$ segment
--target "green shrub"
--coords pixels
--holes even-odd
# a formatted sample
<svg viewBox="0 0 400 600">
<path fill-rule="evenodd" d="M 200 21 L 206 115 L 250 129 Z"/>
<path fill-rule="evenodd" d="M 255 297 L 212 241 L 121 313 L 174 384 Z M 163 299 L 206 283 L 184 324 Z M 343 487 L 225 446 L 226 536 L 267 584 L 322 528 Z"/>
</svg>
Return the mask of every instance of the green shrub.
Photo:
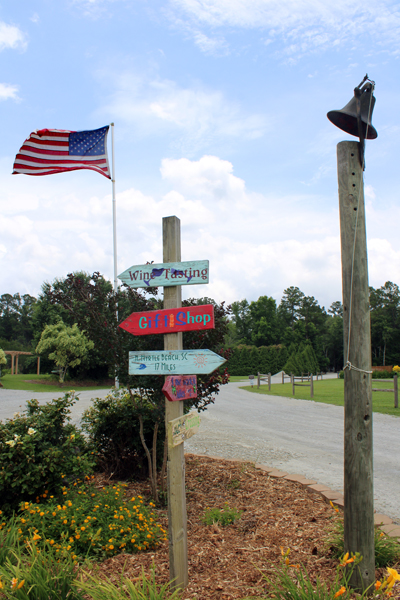
<svg viewBox="0 0 400 600">
<path fill-rule="evenodd" d="M 6 514 L 16 509 L 21 501 L 31 501 L 45 494 L 56 494 L 65 483 L 91 473 L 94 463 L 93 457 L 88 451 L 84 436 L 69 421 L 70 408 L 75 401 L 74 392 L 69 392 L 65 396 L 42 405 L 36 400 L 32 400 L 27 403 L 27 408 L 22 414 L 16 413 L 15 417 L 0 423 L 0 455 L 1 459 L 0 480 L 0 507 Z"/>
<path fill-rule="evenodd" d="M 160 586 L 156 584 L 154 568 L 150 579 L 146 578 L 144 571 L 138 582 L 134 583 L 128 578 L 122 575 L 120 581 L 117 585 L 108 580 L 99 582 L 95 577 L 91 576 L 88 579 L 80 581 L 80 586 L 85 593 L 85 597 L 92 600 L 178 600 L 181 596 L 181 591 L 176 589 L 173 593 L 169 591 L 170 585 L 169 583 Z"/>
<path fill-rule="evenodd" d="M 285 551 L 281 547 L 282 557 L 282 564 L 276 569 L 273 577 L 271 578 L 263 574 L 263 578 L 267 581 L 269 594 L 268 598 L 272 597 L 278 600 L 331 600 L 337 598 L 344 600 L 349 600 L 352 595 L 352 591 L 349 586 L 349 582 L 353 569 L 361 562 L 362 558 L 358 552 L 348 560 L 348 554 L 342 558 L 341 562 L 337 568 L 335 580 L 330 585 L 316 577 L 310 577 L 307 571 L 302 565 L 296 564 L 290 564 L 290 558 L 289 560 L 290 548 Z M 344 568 L 349 566 L 348 571 Z"/>
<path fill-rule="evenodd" d="M 31 539 L 25 546 L 23 554 L 19 548 L 14 548 L 5 562 L 0 565 L 1 598 L 16 600 L 84 600 L 84 596 L 76 585 L 75 562 L 69 554 L 65 552 L 60 561 L 60 555 L 55 554 L 49 545 L 42 545 L 40 551 Z"/>
<path fill-rule="evenodd" d="M 89 441 L 95 451 L 98 468 L 116 478 L 125 480 L 131 477 L 144 478 L 148 476 L 148 469 L 147 458 L 139 434 L 139 413 L 143 419 L 143 431 L 146 444 L 150 450 L 153 445 L 154 422 L 159 421 L 159 430 L 157 438 L 157 467 L 162 466 L 165 432 L 164 415 L 151 404 L 135 394 L 132 398 L 127 390 L 115 390 L 103 398 L 98 398 L 93 401 L 93 406 L 84 412 L 82 419 L 82 427 L 86 433 Z"/>
<path fill-rule="evenodd" d="M 204 524 L 209 525 L 216 523 L 222 526 L 225 526 L 233 523 L 241 517 L 242 511 L 238 511 L 234 507 L 233 509 L 229 508 L 228 504 L 226 504 L 222 510 L 217 508 L 207 509 L 204 516 L 202 520 Z"/>
<path fill-rule="evenodd" d="M 379 528 L 375 528 L 374 532 L 375 542 L 375 564 L 377 568 L 389 566 L 397 563 L 400 559 L 400 543 L 395 539 L 383 533 Z M 339 558 L 344 552 L 344 527 L 343 520 L 341 518 L 337 520 L 334 530 L 327 539 L 327 545 L 335 558 Z"/>
<path fill-rule="evenodd" d="M 344 379 L 344 372 L 342 369 L 339 373 L 339 377 L 340 379 Z"/>
<path fill-rule="evenodd" d="M 380 370 L 373 370 L 372 377 L 372 379 L 390 379 L 394 377 L 395 373 L 394 371 Z"/>
<path fill-rule="evenodd" d="M 21 543 L 25 543 L 32 539 L 40 547 L 49 544 L 57 555 L 69 553 L 73 559 L 91 557 L 103 558 L 124 552 L 134 553 L 154 548 L 161 540 L 165 539 L 165 532 L 157 522 L 151 507 L 155 506 L 150 502 L 150 508 L 146 507 L 141 496 L 124 499 L 126 485 L 116 485 L 104 487 L 100 490 L 90 483 L 85 484 L 76 482 L 72 486 L 63 488 L 61 496 L 57 498 L 51 496 L 41 503 L 24 503 L 21 508 L 18 524 L 20 528 Z"/>
</svg>

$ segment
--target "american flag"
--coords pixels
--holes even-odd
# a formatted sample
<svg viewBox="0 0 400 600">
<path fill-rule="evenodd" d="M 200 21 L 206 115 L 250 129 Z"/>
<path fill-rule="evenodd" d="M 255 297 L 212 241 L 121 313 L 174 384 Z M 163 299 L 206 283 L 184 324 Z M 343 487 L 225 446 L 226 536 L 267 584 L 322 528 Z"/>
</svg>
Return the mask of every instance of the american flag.
<svg viewBox="0 0 400 600">
<path fill-rule="evenodd" d="M 40 176 L 82 169 L 88 169 L 93 170 L 111 179 L 107 154 L 107 136 L 109 125 L 95 130 L 81 131 L 75 131 L 48 129 L 44 129 L 32 132 L 20 149 L 14 161 L 13 174 L 23 174 Z"/>
</svg>

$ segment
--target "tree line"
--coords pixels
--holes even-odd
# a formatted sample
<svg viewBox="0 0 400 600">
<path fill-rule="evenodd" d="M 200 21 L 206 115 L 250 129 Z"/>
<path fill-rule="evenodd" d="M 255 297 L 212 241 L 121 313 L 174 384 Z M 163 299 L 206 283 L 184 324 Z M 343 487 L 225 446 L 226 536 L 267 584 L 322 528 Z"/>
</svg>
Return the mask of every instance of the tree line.
<svg viewBox="0 0 400 600">
<path fill-rule="evenodd" d="M 227 346 L 234 349 L 229 370 L 232 374 L 236 374 L 238 364 L 242 364 L 247 370 L 239 374 L 254 372 L 276 372 L 281 369 L 296 373 L 311 371 L 310 365 L 319 370 L 341 370 L 344 364 L 343 349 L 343 309 L 341 301 L 334 301 L 327 310 L 312 296 L 307 296 L 297 287 L 292 286 L 284 290 L 280 304 L 271 296 L 261 296 L 255 301 L 249 302 L 245 299 L 232 303 L 232 316 L 228 326 L 228 334 L 225 341 Z M 400 362 L 400 290 L 397 284 L 386 282 L 383 286 L 376 289 L 370 286 L 370 302 L 372 357 L 372 366 L 395 365 Z"/>
<path fill-rule="evenodd" d="M 340 301 L 334 301 L 327 310 L 312 296 L 307 296 L 297 287 L 292 286 L 284 290 L 280 303 L 270 296 L 262 296 L 250 303 L 245 299 L 234 302 L 229 308 L 224 303 L 218 304 L 208 298 L 186 301 L 186 305 L 212 303 L 216 312 L 216 329 L 202 332 L 189 332 L 185 334 L 184 344 L 186 348 L 204 347 L 230 356 L 228 367 L 230 374 L 247 374 L 251 372 L 275 372 L 285 367 L 306 372 L 312 365 L 319 370 L 340 370 L 343 366 L 343 308 Z M 139 340 L 116 326 L 132 312 L 162 309 L 162 301 L 153 287 L 143 291 L 123 287 L 114 295 L 111 283 L 99 274 L 76 273 L 43 285 L 40 295 L 36 298 L 28 294 L 4 294 L 0 296 L 0 348 L 7 350 L 35 351 L 45 326 L 62 322 L 71 327 L 76 323 L 93 343 L 87 359 L 70 372 L 74 377 L 105 378 L 116 373 L 123 381 L 127 379 L 128 350 L 162 349 L 162 336 L 142 336 Z M 386 282 L 382 287 L 370 290 L 372 365 L 392 365 L 400 363 L 400 290 L 396 283 Z M 23 371 L 34 371 L 35 357 L 21 357 L 20 364 Z M 44 355 L 42 359 L 42 372 L 49 372 L 55 365 Z"/>
</svg>

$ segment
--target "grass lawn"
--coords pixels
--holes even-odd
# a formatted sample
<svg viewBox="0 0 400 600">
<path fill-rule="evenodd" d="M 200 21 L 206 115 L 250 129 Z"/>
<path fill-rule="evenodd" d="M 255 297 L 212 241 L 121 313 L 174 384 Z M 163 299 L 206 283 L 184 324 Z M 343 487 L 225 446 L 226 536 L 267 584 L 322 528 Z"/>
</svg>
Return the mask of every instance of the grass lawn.
<svg viewBox="0 0 400 600">
<path fill-rule="evenodd" d="M 344 406 L 344 380 L 340 379 L 332 379 L 330 380 L 314 381 L 314 396 L 313 401 L 336 405 L 339 406 Z M 400 416 L 400 408 L 394 409 L 394 394 L 386 392 L 372 392 L 373 406 L 373 411 L 389 415 Z M 253 388 L 249 385 L 242 388 L 253 393 L 287 397 L 293 398 L 291 382 L 283 384 L 271 384 L 271 392 L 268 391 L 268 384 L 262 385 L 257 389 L 256 383 Z M 304 400 L 310 400 L 310 387 L 295 387 L 295 397 Z M 393 389 L 393 381 L 373 380 L 372 388 L 389 389 Z"/>
<path fill-rule="evenodd" d="M 248 376 L 231 376 L 230 374 L 229 378 L 229 382 L 248 381 L 250 381 L 249 380 Z M 255 381 L 257 381 L 257 378 L 255 378 Z"/>
<path fill-rule="evenodd" d="M 72 390 L 80 391 L 89 390 L 108 389 L 111 385 L 91 385 L 83 386 L 79 385 L 75 382 L 67 382 L 61 387 L 56 379 L 51 375 L 21 374 L 15 375 L 7 374 L 0 379 L 4 389 L 15 390 L 22 390 L 40 392 L 56 392 L 60 395 Z M 35 383 L 35 381 L 40 382 L 45 381 L 49 383 Z"/>
</svg>

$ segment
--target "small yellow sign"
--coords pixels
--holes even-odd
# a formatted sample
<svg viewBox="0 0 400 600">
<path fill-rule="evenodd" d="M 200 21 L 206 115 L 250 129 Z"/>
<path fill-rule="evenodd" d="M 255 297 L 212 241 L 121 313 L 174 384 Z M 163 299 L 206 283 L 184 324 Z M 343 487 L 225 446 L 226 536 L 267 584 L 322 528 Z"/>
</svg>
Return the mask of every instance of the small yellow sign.
<svg viewBox="0 0 400 600">
<path fill-rule="evenodd" d="M 199 414 L 196 412 L 192 412 L 173 420 L 168 423 L 168 446 L 171 448 L 180 444 L 191 437 L 198 432 L 201 420 Z"/>
</svg>

